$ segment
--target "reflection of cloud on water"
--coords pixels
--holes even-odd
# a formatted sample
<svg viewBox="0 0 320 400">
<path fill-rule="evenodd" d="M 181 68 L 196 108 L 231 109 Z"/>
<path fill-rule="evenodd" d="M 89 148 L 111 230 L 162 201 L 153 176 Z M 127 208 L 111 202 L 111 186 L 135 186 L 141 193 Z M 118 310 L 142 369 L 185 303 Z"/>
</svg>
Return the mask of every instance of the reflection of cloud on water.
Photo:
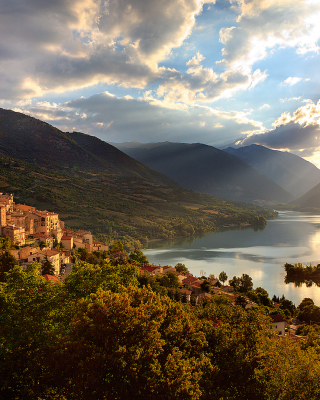
<svg viewBox="0 0 320 400">
<path fill-rule="evenodd" d="M 268 223 L 277 223 L 298 222 L 305 222 L 313 224 L 319 224 L 320 226 L 320 215 L 317 215 L 299 212 L 291 211 L 278 211 L 278 218 L 268 221 Z"/>
<path fill-rule="evenodd" d="M 288 262 L 292 259 L 298 260 L 302 257 L 306 257 L 312 255 L 312 250 L 306 246 L 295 247 L 285 246 L 272 247 L 274 246 L 251 246 L 253 247 L 241 248 L 230 248 L 208 249 L 204 248 L 200 249 L 186 249 L 180 248 L 158 249 L 151 249 L 145 251 L 146 256 L 160 258 L 165 262 L 166 257 L 177 259 L 182 258 L 192 260 L 200 260 L 213 261 L 218 258 L 231 259 L 245 260 L 257 263 L 271 262 L 274 260 Z M 320 244 L 320 233 L 318 239 Z"/>
</svg>

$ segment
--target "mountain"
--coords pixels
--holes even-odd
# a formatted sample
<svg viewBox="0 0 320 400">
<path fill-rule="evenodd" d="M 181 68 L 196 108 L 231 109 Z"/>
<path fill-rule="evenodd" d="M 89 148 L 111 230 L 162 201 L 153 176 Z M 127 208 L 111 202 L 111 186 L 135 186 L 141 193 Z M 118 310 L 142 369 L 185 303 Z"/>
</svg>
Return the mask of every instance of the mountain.
<svg viewBox="0 0 320 400">
<path fill-rule="evenodd" d="M 13 111 L 0 109 L 0 192 L 12 193 L 16 202 L 28 204 L 42 210 L 56 211 L 69 228 L 90 230 L 100 240 L 107 242 L 113 239 L 119 239 L 129 246 L 140 246 L 142 241 L 161 238 L 165 239 L 202 233 L 216 229 L 220 226 L 229 224 L 254 223 L 259 215 L 269 218 L 275 213 L 257 207 L 229 202 L 181 188 L 176 182 L 133 159 L 116 148 L 92 136 L 77 132 L 65 133 L 39 120 Z"/>
<path fill-rule="evenodd" d="M 239 201 L 263 203 L 286 202 L 293 198 L 291 195 L 271 180 L 254 169 L 242 160 L 216 148 L 204 144 L 196 143 L 192 144 L 180 143 L 163 142 L 161 143 L 149 143 L 145 144 L 129 143 L 115 144 L 118 148 L 137 160 L 171 178 L 182 186 L 195 191 L 227 199 Z"/>
<path fill-rule="evenodd" d="M 291 204 L 298 206 L 299 206 L 298 209 L 302 211 L 304 210 L 311 209 L 320 209 L 320 183 L 314 187 L 302 196 L 299 198 L 291 202 Z"/>
<path fill-rule="evenodd" d="M 166 184 L 176 186 L 175 182 L 143 165 L 125 154 L 113 146 L 95 137 L 81 133 L 75 132 L 69 133 L 63 132 L 46 123 L 29 116 L 9 110 L 0 109 L 0 153 L 5 156 L 11 157 L 16 159 L 48 168 L 55 169 L 61 171 L 93 171 L 124 176 L 136 177 L 160 184 Z"/>
<path fill-rule="evenodd" d="M 223 150 L 240 158 L 261 173 L 265 175 L 287 191 L 295 197 L 299 197 L 305 193 L 320 182 L 320 171 L 316 166 L 296 155 L 290 153 L 270 149 L 260 145 L 252 144 L 253 145 L 237 148 L 237 149 L 229 147 Z"/>
</svg>

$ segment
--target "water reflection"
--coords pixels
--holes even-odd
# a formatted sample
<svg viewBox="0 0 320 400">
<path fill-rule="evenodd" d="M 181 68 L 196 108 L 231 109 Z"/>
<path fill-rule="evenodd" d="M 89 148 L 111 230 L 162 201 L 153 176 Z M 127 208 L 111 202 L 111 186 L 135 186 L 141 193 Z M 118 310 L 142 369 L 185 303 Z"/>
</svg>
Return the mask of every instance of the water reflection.
<svg viewBox="0 0 320 400">
<path fill-rule="evenodd" d="M 265 229 L 256 231 L 246 227 L 227 229 L 200 236 L 189 238 L 180 238 L 173 240 L 150 243 L 145 252 L 150 262 L 157 264 L 165 264 L 174 265 L 179 262 L 184 262 L 191 272 L 198 276 L 201 270 L 218 275 L 221 271 L 225 271 L 230 279 L 243 273 L 248 273 L 253 279 L 255 287 L 261 286 L 265 288 L 271 296 L 275 294 L 279 296 L 283 295 L 298 304 L 305 297 L 312 297 L 316 304 L 320 304 L 320 292 L 318 286 L 304 283 L 284 282 L 285 272 L 283 267 L 285 263 L 299 263 L 317 265 L 320 260 L 320 216 L 305 213 L 289 212 L 280 212 L 278 218 L 269 221 Z"/>
</svg>

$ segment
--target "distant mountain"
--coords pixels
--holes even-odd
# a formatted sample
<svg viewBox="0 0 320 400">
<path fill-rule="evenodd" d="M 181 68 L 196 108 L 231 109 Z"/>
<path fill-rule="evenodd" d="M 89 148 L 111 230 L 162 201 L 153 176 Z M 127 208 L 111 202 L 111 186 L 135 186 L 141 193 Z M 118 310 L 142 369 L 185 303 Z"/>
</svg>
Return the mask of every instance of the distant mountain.
<svg viewBox="0 0 320 400">
<path fill-rule="evenodd" d="M 66 133 L 34 118 L 8 110 L 0 110 L 0 192 L 12 193 L 16 202 L 27 204 L 59 213 L 61 219 L 72 229 L 88 229 L 100 240 L 107 241 L 118 239 L 131 246 L 140 246 L 142 242 L 151 239 L 169 239 L 178 236 L 189 236 L 214 230 L 221 225 L 256 223 L 258 216 L 273 217 L 275 213 L 257 207 L 229 202 L 181 188 L 178 184 L 167 177 L 133 159 L 116 148 L 92 136 L 76 132 Z"/>
<path fill-rule="evenodd" d="M 295 197 L 299 197 L 305 193 L 320 182 L 320 171 L 316 166 L 296 155 L 286 152 L 272 150 L 261 145 L 251 144 L 253 145 L 237 148 L 238 149 L 229 147 L 223 150 L 240 158 L 261 173 L 265 175 L 290 193 Z"/>
<path fill-rule="evenodd" d="M 145 144 L 131 143 L 114 144 L 120 149 L 137 160 L 169 177 L 184 187 L 198 192 L 232 200 L 259 203 L 287 202 L 293 198 L 289 193 L 271 180 L 254 169 L 242 160 L 225 152 L 210 146 L 198 143 L 191 144 L 181 143 L 161 142 L 163 143 L 149 143 Z"/>
<path fill-rule="evenodd" d="M 299 198 L 291 202 L 291 204 L 299 206 L 299 209 L 303 210 L 304 209 L 315 208 L 320 209 L 320 183 L 314 187 L 302 196 Z"/>
<path fill-rule="evenodd" d="M 95 137 L 81 133 L 75 132 L 70 133 L 61 131 L 46 123 L 32 117 L 19 113 L 10 110 L 0 109 L 0 154 L 44 167 L 64 171 L 84 172 L 93 171 L 124 176 L 136 177 L 160 184 L 172 185 L 176 186 L 175 182 L 143 165 L 122 152 L 115 147 Z"/>
</svg>

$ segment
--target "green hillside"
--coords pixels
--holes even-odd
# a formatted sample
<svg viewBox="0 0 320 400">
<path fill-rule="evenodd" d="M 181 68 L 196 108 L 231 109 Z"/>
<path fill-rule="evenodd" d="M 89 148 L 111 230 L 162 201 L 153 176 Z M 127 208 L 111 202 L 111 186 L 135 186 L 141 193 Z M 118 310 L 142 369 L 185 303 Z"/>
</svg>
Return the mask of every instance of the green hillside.
<svg viewBox="0 0 320 400">
<path fill-rule="evenodd" d="M 77 133 L 64 133 L 42 122 L 18 113 L 2 110 L 0 122 L 0 191 L 14 194 L 15 201 L 33 205 L 39 208 L 58 212 L 68 227 L 90 229 L 100 240 L 107 241 L 117 237 L 128 244 L 158 238 L 168 238 L 191 235 L 216 229 L 220 226 L 230 224 L 253 223 L 258 214 L 270 219 L 275 213 L 252 206 L 231 202 L 200 194 L 182 188 L 168 178 L 137 162 L 113 147 L 91 136 Z M 18 143 L 22 136 L 24 145 Z M 30 154 L 25 151 L 30 148 Z"/>
</svg>

